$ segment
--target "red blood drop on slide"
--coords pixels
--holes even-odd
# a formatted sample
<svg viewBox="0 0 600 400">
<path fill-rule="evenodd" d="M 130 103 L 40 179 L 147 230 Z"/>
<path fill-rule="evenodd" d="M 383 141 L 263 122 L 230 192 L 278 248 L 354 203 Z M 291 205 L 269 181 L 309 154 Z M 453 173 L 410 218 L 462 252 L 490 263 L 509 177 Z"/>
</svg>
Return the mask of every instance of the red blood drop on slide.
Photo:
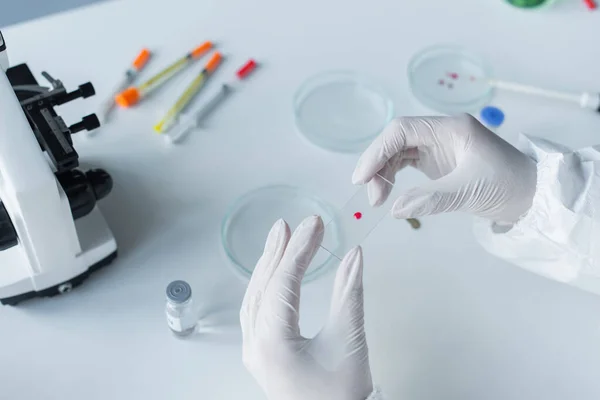
<svg viewBox="0 0 600 400">
<path fill-rule="evenodd" d="M 448 76 L 454 80 L 457 80 L 459 77 L 460 76 L 456 73 L 449 73 Z"/>
<path fill-rule="evenodd" d="M 357 221 L 358 220 L 362 218 L 362 214 L 361 212 L 358 212 L 354 213 L 354 217 Z"/>
<path fill-rule="evenodd" d="M 442 79 L 441 78 L 438 82 L 439 85 L 445 85 L 445 81 Z"/>
</svg>

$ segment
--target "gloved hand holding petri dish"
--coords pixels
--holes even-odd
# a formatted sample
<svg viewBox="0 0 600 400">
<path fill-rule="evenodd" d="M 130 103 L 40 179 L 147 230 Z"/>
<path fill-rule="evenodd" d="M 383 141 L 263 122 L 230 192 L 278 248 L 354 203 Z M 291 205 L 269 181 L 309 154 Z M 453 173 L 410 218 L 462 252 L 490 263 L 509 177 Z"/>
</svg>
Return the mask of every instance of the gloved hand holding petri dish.
<svg viewBox="0 0 600 400">
<path fill-rule="evenodd" d="M 243 358 L 244 364 L 270 399 L 302 400 L 306 399 L 323 400 L 333 399 L 356 400 L 380 399 L 372 380 L 366 335 L 364 326 L 363 283 L 363 263 L 362 250 L 358 247 L 348 252 L 338 264 L 328 319 L 317 335 L 311 338 L 304 337 L 299 326 L 301 286 L 306 270 L 318 251 L 323 232 L 323 220 L 313 216 L 303 220 L 292 234 L 290 226 L 282 219 L 276 222 L 268 234 L 263 253 L 258 260 L 244 298 L 240 312 L 240 319 L 243 336 Z"/>
</svg>

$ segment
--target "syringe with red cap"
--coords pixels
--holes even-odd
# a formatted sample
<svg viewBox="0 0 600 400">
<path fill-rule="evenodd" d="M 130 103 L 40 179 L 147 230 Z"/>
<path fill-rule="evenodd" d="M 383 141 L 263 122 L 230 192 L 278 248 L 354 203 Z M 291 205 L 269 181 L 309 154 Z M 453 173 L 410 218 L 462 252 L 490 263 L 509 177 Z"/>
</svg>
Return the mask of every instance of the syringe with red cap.
<svg viewBox="0 0 600 400">
<path fill-rule="evenodd" d="M 172 143 L 175 143 L 181 140 L 185 135 L 198 126 L 203 119 L 211 112 L 230 94 L 235 83 L 223 83 L 219 91 L 212 96 L 209 100 L 198 109 L 188 114 L 186 113 L 181 113 L 179 117 L 177 127 L 171 132 L 164 135 L 167 140 Z M 250 59 L 241 67 L 236 72 L 236 76 L 239 80 L 243 80 L 254 71 L 258 64 L 252 59 Z"/>
</svg>

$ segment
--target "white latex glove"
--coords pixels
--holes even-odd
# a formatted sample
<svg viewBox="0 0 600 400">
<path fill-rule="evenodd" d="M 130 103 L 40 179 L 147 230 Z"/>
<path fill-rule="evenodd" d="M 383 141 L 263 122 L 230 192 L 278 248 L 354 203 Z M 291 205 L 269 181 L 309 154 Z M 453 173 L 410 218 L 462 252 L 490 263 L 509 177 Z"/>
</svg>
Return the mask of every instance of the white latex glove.
<svg viewBox="0 0 600 400">
<path fill-rule="evenodd" d="M 360 158 L 353 175 L 353 183 L 358 184 L 368 183 L 369 198 L 372 205 L 379 206 L 387 199 L 392 188 L 381 176 L 394 184 L 396 172 L 408 165 L 415 167 L 433 180 L 424 186 L 411 189 L 395 200 L 392 210 L 393 216 L 400 219 L 413 218 L 446 212 L 463 211 L 487 218 L 497 223 L 510 224 L 517 222 L 530 209 L 536 188 L 536 165 L 534 161 L 482 125 L 473 117 L 467 114 L 454 117 L 399 118 L 391 122 Z"/>
<path fill-rule="evenodd" d="M 282 219 L 275 223 L 268 236 L 264 252 L 257 264 L 251 279 L 241 308 L 240 317 L 243 336 L 243 362 L 271 400 L 365 400 L 372 394 L 373 390 L 364 325 L 362 269 L 364 264 L 360 247 L 353 249 L 344 258 L 337 270 L 328 322 L 316 337 L 309 339 L 302 336 L 299 329 L 299 308 L 301 281 L 322 240 L 324 227 L 321 218 L 315 216 L 305 219 L 291 236 L 289 226 Z"/>
</svg>

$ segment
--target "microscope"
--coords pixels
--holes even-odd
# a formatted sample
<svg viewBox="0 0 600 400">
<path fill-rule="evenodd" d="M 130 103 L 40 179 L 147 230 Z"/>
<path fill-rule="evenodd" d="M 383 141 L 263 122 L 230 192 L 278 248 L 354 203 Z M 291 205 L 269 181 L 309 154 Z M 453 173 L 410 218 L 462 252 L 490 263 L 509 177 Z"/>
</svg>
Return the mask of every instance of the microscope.
<svg viewBox="0 0 600 400">
<path fill-rule="evenodd" d="M 113 185 L 111 176 L 100 168 L 85 172 L 79 169 L 79 157 L 73 146 L 71 135 L 84 130 L 93 130 L 101 124 L 93 113 L 80 121 L 68 127 L 54 108 L 78 98 L 86 98 L 95 94 L 92 84 L 88 82 L 71 92 L 67 91 L 61 81 L 55 79 L 45 72 L 41 74 L 50 82 L 51 88 L 40 86 L 26 63 L 9 68 L 5 42 L 0 31 L 0 296 L 0 304 L 14 305 L 24 300 L 39 296 L 52 296 L 68 292 L 80 284 L 94 271 L 112 262 L 117 257 L 117 246 L 114 237 L 96 203 L 110 193 Z"/>
</svg>

